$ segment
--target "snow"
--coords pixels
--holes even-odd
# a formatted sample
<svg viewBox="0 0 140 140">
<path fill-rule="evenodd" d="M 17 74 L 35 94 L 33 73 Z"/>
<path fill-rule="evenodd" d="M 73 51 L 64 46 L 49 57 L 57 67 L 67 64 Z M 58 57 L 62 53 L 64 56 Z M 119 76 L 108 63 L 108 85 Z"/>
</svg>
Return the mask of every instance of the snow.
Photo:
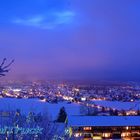
<svg viewBox="0 0 140 140">
<path fill-rule="evenodd" d="M 140 116 L 69 116 L 68 119 L 68 125 L 73 127 L 76 126 L 140 126 Z"/>
<path fill-rule="evenodd" d="M 131 110 L 129 109 L 133 110 L 137 110 L 140 109 L 140 102 L 137 101 L 133 102 L 127 102 L 113 101 L 106 101 L 102 100 L 104 101 L 102 101 L 96 100 L 91 103 L 95 103 L 97 105 L 101 106 L 108 107 L 120 110 Z"/>
<path fill-rule="evenodd" d="M 27 115 L 30 111 L 32 111 L 36 113 L 40 113 L 38 112 L 44 113 L 48 113 L 49 116 L 54 120 L 56 119 L 59 112 L 60 108 L 64 106 L 68 115 L 80 115 L 80 105 L 75 104 L 73 103 L 69 104 L 65 102 L 61 102 L 57 104 L 53 104 L 45 102 L 42 102 L 38 99 L 22 99 L 6 98 L 0 98 L 0 111 L 4 110 L 5 111 L 13 111 L 17 109 L 19 109 L 22 111 L 20 112 Z"/>
</svg>

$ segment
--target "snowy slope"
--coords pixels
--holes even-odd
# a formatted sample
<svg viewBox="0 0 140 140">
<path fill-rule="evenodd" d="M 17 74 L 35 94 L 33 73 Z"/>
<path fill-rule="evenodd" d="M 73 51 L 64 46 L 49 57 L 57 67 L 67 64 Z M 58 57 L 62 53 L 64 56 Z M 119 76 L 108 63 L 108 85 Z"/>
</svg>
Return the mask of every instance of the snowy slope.
<svg viewBox="0 0 140 140">
<path fill-rule="evenodd" d="M 20 109 L 23 114 L 28 114 L 29 111 L 34 111 L 36 113 L 42 112 L 43 113 L 48 113 L 49 115 L 53 120 L 56 119 L 57 116 L 59 112 L 60 108 L 64 106 L 68 115 L 80 115 L 80 106 L 76 104 L 68 104 L 65 102 L 60 103 L 56 104 L 46 103 L 48 102 L 42 102 L 38 99 L 21 99 L 5 98 L 0 98 L 0 110 L 8 110 L 6 111 Z"/>
</svg>

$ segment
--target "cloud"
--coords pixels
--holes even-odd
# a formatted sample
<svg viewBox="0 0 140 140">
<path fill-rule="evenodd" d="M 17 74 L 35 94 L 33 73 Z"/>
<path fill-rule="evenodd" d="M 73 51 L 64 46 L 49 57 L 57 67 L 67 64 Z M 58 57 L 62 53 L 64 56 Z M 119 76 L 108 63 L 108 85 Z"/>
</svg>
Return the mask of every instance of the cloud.
<svg viewBox="0 0 140 140">
<path fill-rule="evenodd" d="M 42 16 L 37 16 L 28 18 L 24 19 L 20 19 L 20 18 L 14 20 L 13 22 L 19 24 L 30 26 L 40 26 L 44 19 Z"/>
<path fill-rule="evenodd" d="M 71 23 L 73 21 L 73 17 L 75 16 L 74 12 L 68 11 L 63 11 L 59 12 L 51 12 L 47 14 L 39 15 L 35 15 L 30 17 L 22 18 L 17 18 L 11 21 L 15 24 L 23 25 L 25 26 L 29 26 L 36 27 L 44 29 L 52 29 L 60 25 L 67 24 Z"/>
<path fill-rule="evenodd" d="M 57 17 L 56 20 L 58 24 L 62 24 L 69 23 L 72 21 L 75 14 L 73 12 L 67 11 L 65 12 L 59 12 L 55 13 L 56 17 Z"/>
</svg>

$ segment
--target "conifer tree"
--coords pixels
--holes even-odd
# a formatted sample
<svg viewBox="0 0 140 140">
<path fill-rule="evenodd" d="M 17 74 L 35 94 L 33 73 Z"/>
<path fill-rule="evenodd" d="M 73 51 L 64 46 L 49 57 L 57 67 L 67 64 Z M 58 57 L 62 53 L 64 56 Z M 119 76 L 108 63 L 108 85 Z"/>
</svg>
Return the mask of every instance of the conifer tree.
<svg viewBox="0 0 140 140">
<path fill-rule="evenodd" d="M 67 114 L 64 107 L 63 106 L 60 110 L 57 120 L 57 122 L 62 122 L 62 123 L 66 121 L 67 115 Z"/>
</svg>

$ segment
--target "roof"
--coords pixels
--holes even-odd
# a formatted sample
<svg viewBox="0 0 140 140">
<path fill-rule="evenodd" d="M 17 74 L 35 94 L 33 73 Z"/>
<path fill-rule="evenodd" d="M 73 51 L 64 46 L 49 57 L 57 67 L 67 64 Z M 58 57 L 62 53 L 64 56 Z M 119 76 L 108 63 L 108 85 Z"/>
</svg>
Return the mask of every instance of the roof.
<svg viewBox="0 0 140 140">
<path fill-rule="evenodd" d="M 69 116 L 68 119 L 68 126 L 74 127 L 75 126 L 140 126 L 140 116 Z"/>
<path fill-rule="evenodd" d="M 111 108 L 113 108 L 119 110 L 127 110 L 125 111 L 130 110 L 139 110 L 140 106 L 140 102 L 139 101 L 129 102 L 115 101 L 102 100 L 98 101 L 100 100 L 96 100 L 88 102 L 91 104 L 93 104 L 93 103 L 97 105 L 106 107 Z"/>
</svg>

